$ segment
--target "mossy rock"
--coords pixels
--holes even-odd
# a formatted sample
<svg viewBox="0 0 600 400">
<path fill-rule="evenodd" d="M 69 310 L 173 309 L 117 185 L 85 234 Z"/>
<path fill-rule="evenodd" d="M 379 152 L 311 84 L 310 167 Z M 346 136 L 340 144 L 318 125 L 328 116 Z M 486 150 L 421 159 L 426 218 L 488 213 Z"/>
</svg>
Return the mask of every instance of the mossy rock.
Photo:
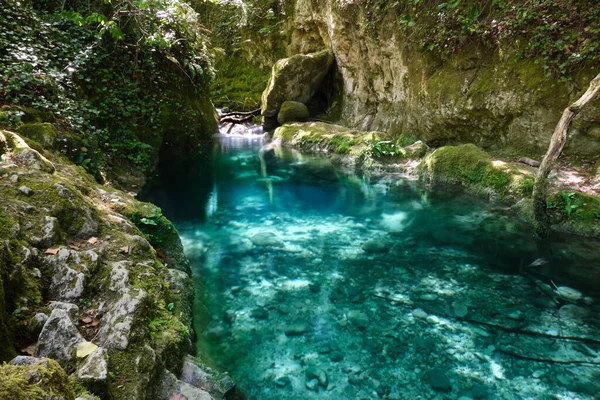
<svg viewBox="0 0 600 400">
<path fill-rule="evenodd" d="M 324 50 L 320 52 L 309 54 L 298 54 L 288 58 L 280 60 L 273 66 L 272 73 L 267 86 L 262 96 L 262 104 L 261 115 L 264 117 L 273 117 L 277 115 L 282 105 L 286 101 L 295 101 L 306 103 L 310 100 L 317 91 L 333 63 L 334 59 L 333 54 L 328 50 Z"/>
<path fill-rule="evenodd" d="M 6 295 L 4 287 L 9 283 L 6 279 L 9 273 L 9 268 L 12 263 L 9 250 L 5 244 L 0 241 L 0 362 L 7 361 L 13 358 L 16 354 L 14 347 L 12 330 L 8 326 L 9 319 L 6 307 L 5 297 Z"/>
<path fill-rule="evenodd" d="M 28 138 L 40 144 L 44 149 L 55 149 L 57 146 L 57 140 L 58 134 L 56 126 L 50 123 L 28 123 L 23 125 L 16 131 L 23 137 Z"/>
<path fill-rule="evenodd" d="M 300 102 L 294 101 L 285 101 L 282 105 L 277 116 L 278 123 L 282 125 L 289 122 L 302 122 L 306 121 L 309 117 L 309 111 L 306 105 Z"/>
<path fill-rule="evenodd" d="M 495 197 L 511 196 L 519 198 L 531 195 L 533 187 L 533 178 L 522 173 L 517 169 L 502 161 L 495 160 L 487 153 L 472 143 L 458 146 L 447 146 L 439 148 L 430 154 L 420 163 L 418 168 L 421 175 L 426 177 L 432 181 L 443 182 L 459 183 Z"/>
<path fill-rule="evenodd" d="M 75 399 L 73 390 L 64 371 L 56 361 L 47 358 L 37 359 L 29 357 L 19 357 L 14 361 L 25 361 L 20 365 L 15 365 L 7 364 L 0 366 L 0 399 L 21 400 L 45 400 L 49 399 L 58 400 L 71 400 Z"/>
<path fill-rule="evenodd" d="M 586 236 L 596 236 L 600 235 L 600 198 L 595 196 L 579 192 L 571 191 L 566 192 L 562 191 L 549 195 L 547 201 L 552 224 L 560 226 L 559 230 L 564 231 L 571 232 Z"/>
</svg>

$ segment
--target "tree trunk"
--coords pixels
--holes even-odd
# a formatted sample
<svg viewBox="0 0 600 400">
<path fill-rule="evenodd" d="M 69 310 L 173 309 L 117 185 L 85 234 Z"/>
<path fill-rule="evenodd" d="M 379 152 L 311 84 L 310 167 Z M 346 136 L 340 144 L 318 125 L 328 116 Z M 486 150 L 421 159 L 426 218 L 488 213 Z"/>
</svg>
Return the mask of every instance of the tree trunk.
<svg viewBox="0 0 600 400">
<path fill-rule="evenodd" d="M 550 224 L 546 201 L 547 195 L 547 178 L 555 162 L 563 150 L 566 143 L 568 129 L 572 120 L 588 102 L 592 100 L 600 90 L 600 73 L 590 83 L 590 85 L 586 92 L 576 101 L 570 105 L 564 110 L 561 118 L 556 126 L 547 151 L 543 159 L 537 172 L 534 184 L 532 199 L 533 199 L 534 227 L 536 235 L 538 240 L 544 240 L 548 239 L 550 231 Z"/>
</svg>

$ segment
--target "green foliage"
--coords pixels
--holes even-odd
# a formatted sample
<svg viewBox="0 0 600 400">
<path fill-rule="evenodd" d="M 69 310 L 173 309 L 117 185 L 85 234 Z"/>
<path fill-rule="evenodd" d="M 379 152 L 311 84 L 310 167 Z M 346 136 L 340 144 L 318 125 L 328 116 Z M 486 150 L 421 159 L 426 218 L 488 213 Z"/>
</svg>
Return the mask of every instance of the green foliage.
<svg viewBox="0 0 600 400">
<path fill-rule="evenodd" d="M 583 205 L 585 205 L 585 203 L 581 204 L 579 204 L 574 201 L 575 197 L 575 193 L 573 192 L 561 192 L 560 194 L 563 199 L 565 203 L 562 212 L 566 214 L 568 218 L 572 216 L 570 215 L 578 208 Z"/>
<path fill-rule="evenodd" d="M 188 130 L 192 136 L 203 128 L 199 122 L 203 117 L 203 109 L 185 101 L 206 96 L 213 73 L 204 29 L 198 24 L 198 16 L 185 2 L 178 0 L 122 0 L 117 2 L 87 3 L 66 1 L 61 4 L 54 2 L 37 2 L 32 5 L 7 1 L 0 16 L 0 48 L 7 49 L 0 54 L 0 103 L 18 104 L 52 112 L 58 116 L 63 127 L 74 132 L 81 138 L 80 144 L 89 150 L 76 160 L 93 173 L 124 163 L 134 165 L 141 170 L 152 169 L 165 131 L 174 129 L 173 122 L 177 122 L 177 129 Z M 174 107 L 182 112 L 176 118 L 165 114 L 164 109 Z"/>
<path fill-rule="evenodd" d="M 370 141 L 367 145 L 367 154 L 374 158 L 388 157 L 392 157 L 399 154 L 399 150 L 397 145 L 393 141 L 387 140 L 383 141 L 377 140 L 375 134 L 373 133 Z"/>
<path fill-rule="evenodd" d="M 149 213 L 143 213 L 139 211 L 135 211 L 127 216 L 140 230 L 148 239 L 151 245 L 156 248 L 161 248 L 164 243 L 173 232 L 174 228 L 171 222 L 163 216 L 160 208 L 156 208 L 155 210 Z"/>
<path fill-rule="evenodd" d="M 597 64 L 600 59 L 600 4 L 594 0 L 584 0 L 573 2 L 550 0 L 522 1 L 516 0 L 409 0 L 390 2 L 383 0 L 366 0 L 367 9 L 372 10 L 365 15 L 367 31 L 376 36 L 385 25 L 380 21 L 392 19 L 407 36 L 422 49 L 444 59 L 467 47 L 479 44 L 491 48 L 501 42 L 516 46 L 520 57 L 533 59 L 540 63 L 548 76 L 556 76 L 562 81 L 584 64 Z"/>
</svg>

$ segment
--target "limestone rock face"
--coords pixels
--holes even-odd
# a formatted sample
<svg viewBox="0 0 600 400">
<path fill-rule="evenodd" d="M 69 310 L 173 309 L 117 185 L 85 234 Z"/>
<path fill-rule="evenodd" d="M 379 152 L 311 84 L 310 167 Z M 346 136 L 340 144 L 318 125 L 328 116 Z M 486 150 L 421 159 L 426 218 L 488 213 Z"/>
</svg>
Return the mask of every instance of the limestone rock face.
<svg viewBox="0 0 600 400">
<path fill-rule="evenodd" d="M 324 50 L 320 52 L 308 54 L 297 54 L 291 57 L 280 60 L 274 65 L 271 77 L 262 97 L 262 106 L 261 115 L 266 118 L 271 118 L 276 116 L 285 101 L 294 101 L 303 103 L 307 103 L 312 97 L 316 93 L 334 61 L 333 54 L 328 50 Z"/>
<path fill-rule="evenodd" d="M 53 311 L 41 332 L 39 338 L 35 353 L 36 357 L 46 357 L 54 359 L 61 363 L 67 364 L 74 359 L 74 352 L 77 344 L 85 340 L 77 329 L 66 310 L 56 308 Z"/>
<path fill-rule="evenodd" d="M 342 123 L 355 129 L 387 131 L 395 135 L 405 133 L 413 135 L 432 146 L 470 142 L 486 147 L 495 145 L 539 152 L 546 149 L 552 132 L 564 108 L 578 95 L 574 85 L 556 83 L 554 78 L 545 77 L 543 67 L 530 60 L 519 60 L 514 50 L 502 44 L 492 52 L 487 49 L 472 48 L 456 54 L 442 62 L 432 59 L 429 53 L 420 49 L 394 24 L 383 18 L 373 21 L 373 11 L 366 1 L 341 2 L 330 0 L 316 2 L 308 0 L 291 1 L 287 51 L 288 56 L 306 51 L 307 46 L 332 49 L 343 82 L 341 90 Z M 597 102 L 588 106 L 574 121 L 566 151 L 581 154 L 596 154 L 600 151 L 599 130 L 597 122 L 600 117 L 600 106 Z M 364 20 L 372 20 L 373 32 L 369 34 L 364 28 Z M 578 87 L 585 87 L 593 75 L 586 80 L 583 75 Z M 266 109 L 263 98 L 263 115 L 273 110 L 269 102 Z"/>
<path fill-rule="evenodd" d="M 83 365 L 79 369 L 77 372 L 77 378 L 87 384 L 96 388 L 98 392 L 102 393 L 106 388 L 108 372 L 108 355 L 105 349 L 99 348 L 91 354 L 90 354 Z"/>
<path fill-rule="evenodd" d="M 278 123 L 282 125 L 288 122 L 299 122 L 306 121 L 309 116 L 309 111 L 305 104 L 295 101 L 285 101 L 282 105 L 280 110 L 277 116 Z"/>
</svg>

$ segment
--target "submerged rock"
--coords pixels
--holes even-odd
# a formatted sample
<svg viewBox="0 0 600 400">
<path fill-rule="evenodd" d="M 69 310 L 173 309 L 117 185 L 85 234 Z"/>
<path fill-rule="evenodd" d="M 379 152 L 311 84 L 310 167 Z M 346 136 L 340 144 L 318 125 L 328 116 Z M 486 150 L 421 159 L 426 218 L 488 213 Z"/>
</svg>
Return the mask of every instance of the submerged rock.
<svg viewBox="0 0 600 400">
<path fill-rule="evenodd" d="M 432 369 L 427 372 L 424 377 L 429 384 L 435 391 L 446 392 L 451 391 L 452 387 L 451 382 L 442 370 L 438 369 Z"/>
<path fill-rule="evenodd" d="M 318 385 L 326 389 L 328 385 L 328 377 L 326 372 L 318 367 L 314 366 L 310 366 L 312 367 L 307 368 L 305 372 L 307 382 L 309 381 L 316 380 L 318 383 Z"/>
<path fill-rule="evenodd" d="M 255 235 L 250 239 L 256 246 L 271 247 L 284 247 L 284 243 L 274 234 L 270 232 L 262 232 Z"/>
<path fill-rule="evenodd" d="M 361 249 L 367 253 L 375 254 L 380 253 L 384 253 L 388 251 L 388 247 L 386 243 L 382 241 L 378 240 L 370 240 L 366 242 L 361 246 Z"/>
<path fill-rule="evenodd" d="M 368 317 L 365 313 L 361 311 L 357 311 L 353 310 L 348 313 L 347 317 L 350 322 L 359 329 L 364 330 L 362 329 L 366 329 L 369 325 L 369 321 L 370 322 Z"/>
<path fill-rule="evenodd" d="M 310 327 L 308 324 L 304 323 L 295 323 L 297 324 L 290 325 L 284 328 L 284 332 L 286 336 L 297 336 L 302 335 L 310 331 Z"/>
</svg>

